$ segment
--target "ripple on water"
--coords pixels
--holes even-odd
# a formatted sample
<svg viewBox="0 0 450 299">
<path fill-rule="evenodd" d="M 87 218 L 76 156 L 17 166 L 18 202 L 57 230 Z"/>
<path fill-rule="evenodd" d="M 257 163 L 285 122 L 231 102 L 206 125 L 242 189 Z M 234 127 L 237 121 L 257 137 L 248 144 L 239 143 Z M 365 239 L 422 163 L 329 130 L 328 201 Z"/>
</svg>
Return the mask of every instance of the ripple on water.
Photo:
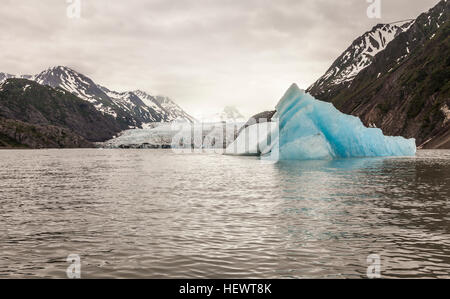
<svg viewBox="0 0 450 299">
<path fill-rule="evenodd" d="M 374 252 L 382 257 L 382 276 L 387 277 L 450 277 L 450 221 L 448 200 L 450 196 L 450 151 L 419 151 L 416 158 L 380 158 L 325 161 L 283 162 L 267 165 L 252 157 L 231 157 L 213 154 L 177 155 L 167 150 L 40 150 L 22 151 L 6 150 L 0 154 L 0 225 L 1 237 L 0 277 L 65 277 L 68 254 L 79 254 L 82 259 L 82 277 L 214 278 L 320 278 L 365 277 L 367 267 L 366 257 Z"/>
</svg>

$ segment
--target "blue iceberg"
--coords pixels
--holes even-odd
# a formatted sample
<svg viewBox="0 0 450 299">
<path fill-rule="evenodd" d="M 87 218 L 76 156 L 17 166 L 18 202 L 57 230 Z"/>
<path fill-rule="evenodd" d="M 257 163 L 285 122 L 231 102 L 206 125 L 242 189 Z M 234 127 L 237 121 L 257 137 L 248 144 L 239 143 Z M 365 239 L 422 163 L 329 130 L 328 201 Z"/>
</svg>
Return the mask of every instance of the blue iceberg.
<svg viewBox="0 0 450 299">
<path fill-rule="evenodd" d="M 320 101 L 298 88 L 294 83 L 285 94 L 276 107 L 277 111 L 273 120 L 278 122 L 277 133 L 271 125 L 263 134 L 261 128 L 265 124 L 255 124 L 260 128 L 256 129 L 249 127 L 227 148 L 227 154 L 236 149 L 241 149 L 234 154 L 248 154 L 242 149 L 257 148 L 262 158 L 281 160 L 306 160 L 360 157 L 414 156 L 416 152 L 415 139 L 406 139 L 402 137 L 396 137 L 384 136 L 381 130 L 377 128 L 366 128 L 358 117 L 344 114 L 337 110 L 331 103 Z M 242 146 L 241 144 L 256 139 L 257 145 Z M 258 131 L 258 136 L 251 138 L 244 135 Z"/>
</svg>

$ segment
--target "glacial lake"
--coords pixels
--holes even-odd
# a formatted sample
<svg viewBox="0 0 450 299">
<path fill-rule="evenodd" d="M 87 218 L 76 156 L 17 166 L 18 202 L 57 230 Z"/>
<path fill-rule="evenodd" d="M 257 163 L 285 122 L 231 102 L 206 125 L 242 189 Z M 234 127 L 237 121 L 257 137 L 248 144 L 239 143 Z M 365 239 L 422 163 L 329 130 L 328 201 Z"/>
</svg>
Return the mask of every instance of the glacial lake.
<svg viewBox="0 0 450 299">
<path fill-rule="evenodd" d="M 263 163 L 255 157 L 232 157 L 211 153 L 179 155 L 169 150 L 115 150 L 84 149 L 78 150 L 0 150 L 0 278 L 66 278 L 67 256 L 75 253 L 81 259 L 81 278 L 367 278 L 368 256 L 374 253 L 380 257 L 381 278 L 450 277 L 450 151 L 419 151 L 415 158 L 380 158 L 293 162 Z"/>
</svg>

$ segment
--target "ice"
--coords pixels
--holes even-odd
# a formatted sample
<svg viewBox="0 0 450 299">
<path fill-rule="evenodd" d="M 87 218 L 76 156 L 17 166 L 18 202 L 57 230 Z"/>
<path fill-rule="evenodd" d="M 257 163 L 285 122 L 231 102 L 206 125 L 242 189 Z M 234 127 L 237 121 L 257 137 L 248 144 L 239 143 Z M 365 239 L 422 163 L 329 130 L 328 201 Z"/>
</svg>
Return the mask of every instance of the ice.
<svg viewBox="0 0 450 299">
<path fill-rule="evenodd" d="M 236 140 L 228 147 L 226 152 L 244 155 L 256 150 L 263 157 L 271 156 L 281 160 L 307 160 L 364 157 L 409 156 L 414 156 L 416 152 L 415 140 L 401 137 L 394 137 L 384 136 L 381 130 L 377 128 L 366 128 L 358 117 L 344 114 L 337 110 L 332 104 L 318 100 L 298 88 L 294 83 L 285 94 L 276 107 L 277 112 L 274 116 L 272 121 L 278 124 L 278 131 L 276 135 L 273 128 L 265 130 L 261 129 L 265 124 L 257 124 L 246 128 Z M 273 151 L 280 151 L 275 156 Z"/>
<path fill-rule="evenodd" d="M 243 126 L 243 123 L 227 123 L 223 122 L 213 123 L 193 123 L 182 121 L 174 121 L 169 123 L 153 123 L 145 124 L 142 129 L 134 129 L 123 131 L 119 136 L 104 143 L 103 146 L 108 148 L 125 147 L 141 148 L 151 147 L 149 148 L 159 147 L 191 150 L 192 149 L 221 149 L 222 154 L 225 147 L 234 140 L 240 127 Z"/>
<path fill-rule="evenodd" d="M 268 136 L 276 136 L 276 132 L 278 128 L 277 123 L 273 122 L 267 122 L 263 123 L 259 123 L 249 126 L 243 130 L 232 144 L 227 147 L 225 153 L 229 155 L 259 155 L 263 152 L 267 151 L 271 144 L 270 140 L 268 140 Z"/>
</svg>

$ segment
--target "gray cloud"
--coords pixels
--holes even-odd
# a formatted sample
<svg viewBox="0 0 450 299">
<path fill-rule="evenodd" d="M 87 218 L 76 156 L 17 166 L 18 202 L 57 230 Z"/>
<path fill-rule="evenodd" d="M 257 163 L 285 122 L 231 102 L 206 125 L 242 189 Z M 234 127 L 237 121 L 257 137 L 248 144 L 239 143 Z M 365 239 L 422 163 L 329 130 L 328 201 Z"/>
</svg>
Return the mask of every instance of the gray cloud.
<svg viewBox="0 0 450 299">
<path fill-rule="evenodd" d="M 44 1 L 26 0 L 3 0 L 0 15 L 0 42 L 2 46 L 0 71 L 20 74 L 38 72 L 53 65 L 68 65 L 93 78 L 96 82 L 118 90 L 144 89 L 154 93 L 169 95 L 190 112 L 196 114 L 213 112 L 227 105 L 235 105 L 245 113 L 249 114 L 272 108 L 289 85 L 294 82 L 305 88 L 323 74 L 337 56 L 357 37 L 378 23 L 395 21 L 414 17 L 436 4 L 438 0 L 382 0 L 382 19 L 370 19 L 366 16 L 367 0 L 269 0 L 157 0 L 145 1 L 82 0 L 82 19 L 69 19 L 66 15 L 67 4 L 65 0 L 48 0 Z"/>
</svg>

